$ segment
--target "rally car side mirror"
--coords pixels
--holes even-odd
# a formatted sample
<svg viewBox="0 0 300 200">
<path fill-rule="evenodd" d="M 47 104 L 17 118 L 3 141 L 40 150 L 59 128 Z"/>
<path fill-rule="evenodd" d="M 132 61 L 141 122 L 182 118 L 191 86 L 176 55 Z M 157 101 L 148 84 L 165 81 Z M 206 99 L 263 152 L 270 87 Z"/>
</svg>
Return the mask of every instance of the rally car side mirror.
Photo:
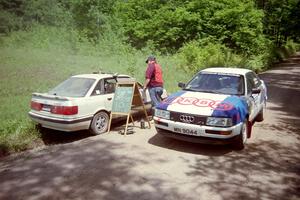
<svg viewBox="0 0 300 200">
<path fill-rule="evenodd" d="M 181 82 L 179 82 L 178 85 L 178 87 L 183 88 L 185 88 L 186 84 Z"/>
</svg>

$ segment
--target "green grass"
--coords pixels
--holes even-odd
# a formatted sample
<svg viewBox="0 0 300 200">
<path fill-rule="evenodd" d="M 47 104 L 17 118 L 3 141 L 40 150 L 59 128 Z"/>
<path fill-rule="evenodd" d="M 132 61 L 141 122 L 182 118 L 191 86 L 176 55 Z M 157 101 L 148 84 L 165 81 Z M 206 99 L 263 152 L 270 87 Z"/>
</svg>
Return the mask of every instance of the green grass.
<svg viewBox="0 0 300 200">
<path fill-rule="evenodd" d="M 1 46 L 0 51 L 0 114 L 0 153 L 13 152 L 20 151 L 29 148 L 35 143 L 40 141 L 40 133 L 36 130 L 34 125 L 29 118 L 27 114 L 30 109 L 30 101 L 32 92 L 46 92 L 53 87 L 70 76 L 75 74 L 88 73 L 95 71 L 115 72 L 128 74 L 130 73 L 137 78 L 137 80 L 143 83 L 146 66 L 145 61 L 147 55 L 140 52 L 131 53 L 126 55 L 96 56 L 78 55 L 73 55 L 68 52 L 22 47 L 7 47 Z M 163 68 L 165 83 L 165 87 L 169 93 L 177 90 L 177 82 L 182 81 L 186 81 L 191 77 L 178 69 L 177 62 L 174 57 L 158 56 L 158 60 Z"/>
</svg>

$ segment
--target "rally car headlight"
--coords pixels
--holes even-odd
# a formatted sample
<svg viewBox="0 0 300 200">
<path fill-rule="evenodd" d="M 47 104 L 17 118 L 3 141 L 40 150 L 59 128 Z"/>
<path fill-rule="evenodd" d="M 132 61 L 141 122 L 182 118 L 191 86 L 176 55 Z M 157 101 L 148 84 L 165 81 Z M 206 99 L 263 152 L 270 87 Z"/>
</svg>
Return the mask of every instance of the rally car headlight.
<svg viewBox="0 0 300 200">
<path fill-rule="evenodd" d="M 170 112 L 165 110 L 155 109 L 155 116 L 158 117 L 166 119 L 170 119 Z"/>
<path fill-rule="evenodd" d="M 211 117 L 207 117 L 206 124 L 206 125 L 211 126 L 227 127 L 232 126 L 232 119 L 230 118 L 221 118 Z"/>
</svg>

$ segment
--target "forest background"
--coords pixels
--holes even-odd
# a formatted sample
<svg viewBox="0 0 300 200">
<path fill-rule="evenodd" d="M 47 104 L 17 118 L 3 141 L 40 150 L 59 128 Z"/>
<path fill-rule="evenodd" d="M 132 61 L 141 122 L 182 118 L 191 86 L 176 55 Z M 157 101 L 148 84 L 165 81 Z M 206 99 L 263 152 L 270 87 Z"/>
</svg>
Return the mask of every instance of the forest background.
<svg viewBox="0 0 300 200">
<path fill-rule="evenodd" d="M 155 55 L 163 67 L 166 89 L 170 92 L 177 90 L 176 86 L 178 81 L 185 82 L 196 72 L 203 68 L 217 66 L 233 67 L 238 66 L 260 72 L 269 68 L 275 63 L 284 59 L 299 50 L 300 34 L 300 0 L 50 0 L 0 0 L 0 134 L 0 154 L 23 150 L 41 143 L 41 135 L 27 116 L 32 92 L 45 92 L 71 75 L 96 71 L 113 72 L 130 74 L 143 83 L 146 57 L 151 54 Z"/>
</svg>

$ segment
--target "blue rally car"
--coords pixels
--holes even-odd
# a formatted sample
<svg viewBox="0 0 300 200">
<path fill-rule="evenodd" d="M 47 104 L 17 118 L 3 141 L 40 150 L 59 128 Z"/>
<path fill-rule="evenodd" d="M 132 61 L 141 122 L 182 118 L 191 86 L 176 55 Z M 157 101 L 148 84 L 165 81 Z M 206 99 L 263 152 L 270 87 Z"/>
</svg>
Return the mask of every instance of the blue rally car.
<svg viewBox="0 0 300 200">
<path fill-rule="evenodd" d="M 252 126 L 255 121 L 263 121 L 265 108 L 266 108 L 267 92 L 265 83 L 251 70 L 239 68 L 208 68 L 197 73 L 187 84 L 181 83 L 177 84 L 182 88 L 182 90 L 172 94 L 156 107 L 154 119 L 155 125 L 157 132 L 165 136 L 187 141 L 193 142 L 213 144 L 226 143 L 231 143 L 235 148 L 239 150 L 243 149 L 247 140 L 251 135 Z"/>
</svg>

